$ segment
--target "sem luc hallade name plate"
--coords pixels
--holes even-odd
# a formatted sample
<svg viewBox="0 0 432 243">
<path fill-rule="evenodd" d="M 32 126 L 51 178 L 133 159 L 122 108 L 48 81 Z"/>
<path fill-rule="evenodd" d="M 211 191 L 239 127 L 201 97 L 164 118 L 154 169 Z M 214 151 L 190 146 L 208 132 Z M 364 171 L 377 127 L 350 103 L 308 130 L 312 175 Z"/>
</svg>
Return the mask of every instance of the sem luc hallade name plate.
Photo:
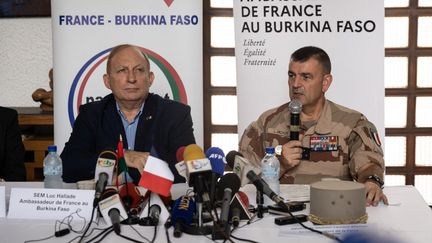
<svg viewBox="0 0 432 243">
<path fill-rule="evenodd" d="M 92 206 L 94 195 L 94 190 L 55 189 L 35 188 L 12 188 L 11 193 L 9 207 L 8 218 L 27 219 L 62 219 L 71 214 L 76 212 L 81 216 L 89 220 L 91 216 Z"/>
</svg>

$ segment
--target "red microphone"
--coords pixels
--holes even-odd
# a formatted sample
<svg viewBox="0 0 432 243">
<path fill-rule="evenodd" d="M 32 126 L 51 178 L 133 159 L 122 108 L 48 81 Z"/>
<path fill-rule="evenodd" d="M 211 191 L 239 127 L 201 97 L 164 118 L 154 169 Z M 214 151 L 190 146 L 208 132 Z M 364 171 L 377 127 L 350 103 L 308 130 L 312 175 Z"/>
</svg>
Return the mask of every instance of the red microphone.
<svg viewBox="0 0 432 243">
<path fill-rule="evenodd" d="M 175 165 L 176 169 L 179 174 L 180 175 L 186 179 L 187 179 L 186 172 L 186 166 L 184 162 L 184 152 L 186 147 L 185 146 L 180 146 L 176 152 L 176 156 L 177 162 Z"/>
</svg>

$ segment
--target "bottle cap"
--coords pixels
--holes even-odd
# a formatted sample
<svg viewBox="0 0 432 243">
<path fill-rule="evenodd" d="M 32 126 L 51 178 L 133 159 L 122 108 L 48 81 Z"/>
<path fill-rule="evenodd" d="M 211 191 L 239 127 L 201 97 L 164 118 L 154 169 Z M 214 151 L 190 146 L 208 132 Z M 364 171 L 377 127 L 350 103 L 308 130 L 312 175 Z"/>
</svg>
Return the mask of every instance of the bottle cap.
<svg viewBox="0 0 432 243">
<path fill-rule="evenodd" d="M 275 148 L 273 147 L 266 147 L 265 152 L 266 150 L 266 154 L 274 154 L 275 152 Z"/>
<path fill-rule="evenodd" d="M 57 152 L 57 148 L 56 145 L 49 145 L 48 148 L 48 152 Z"/>
</svg>

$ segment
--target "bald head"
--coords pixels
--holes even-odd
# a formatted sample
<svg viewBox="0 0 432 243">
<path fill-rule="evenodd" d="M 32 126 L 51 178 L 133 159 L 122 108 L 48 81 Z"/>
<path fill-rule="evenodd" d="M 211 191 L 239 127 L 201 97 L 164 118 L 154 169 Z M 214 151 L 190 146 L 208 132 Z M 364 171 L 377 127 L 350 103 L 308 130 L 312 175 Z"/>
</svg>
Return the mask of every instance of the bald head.
<svg viewBox="0 0 432 243">
<path fill-rule="evenodd" d="M 111 71 L 112 67 L 111 66 L 112 60 L 116 55 L 117 54 L 123 50 L 126 49 L 130 48 L 135 50 L 143 56 L 146 62 L 146 69 L 149 70 L 150 70 L 150 63 L 147 55 L 143 52 L 136 46 L 128 44 L 124 44 L 116 46 L 111 50 L 111 51 L 108 57 L 107 62 L 106 71 L 108 75 L 112 72 Z"/>
</svg>

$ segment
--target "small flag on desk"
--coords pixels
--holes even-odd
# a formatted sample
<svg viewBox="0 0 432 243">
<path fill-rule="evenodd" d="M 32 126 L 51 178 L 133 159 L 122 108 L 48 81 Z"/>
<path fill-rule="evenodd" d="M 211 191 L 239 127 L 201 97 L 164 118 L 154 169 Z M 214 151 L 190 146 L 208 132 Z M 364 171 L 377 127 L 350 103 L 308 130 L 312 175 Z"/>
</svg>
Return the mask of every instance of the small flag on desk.
<svg viewBox="0 0 432 243">
<path fill-rule="evenodd" d="M 119 186 L 120 185 L 125 184 L 129 182 L 132 182 L 132 178 L 130 177 L 128 173 L 128 169 L 124 155 L 123 142 L 121 134 L 119 140 L 117 147 L 117 154 L 118 160 L 117 169 L 116 186 L 118 190 Z"/>
<path fill-rule="evenodd" d="M 170 190 L 174 180 L 174 176 L 166 162 L 152 156 L 149 156 L 146 163 L 145 167 L 140 180 L 139 185 L 151 191 L 166 197 L 170 195 Z"/>
</svg>

